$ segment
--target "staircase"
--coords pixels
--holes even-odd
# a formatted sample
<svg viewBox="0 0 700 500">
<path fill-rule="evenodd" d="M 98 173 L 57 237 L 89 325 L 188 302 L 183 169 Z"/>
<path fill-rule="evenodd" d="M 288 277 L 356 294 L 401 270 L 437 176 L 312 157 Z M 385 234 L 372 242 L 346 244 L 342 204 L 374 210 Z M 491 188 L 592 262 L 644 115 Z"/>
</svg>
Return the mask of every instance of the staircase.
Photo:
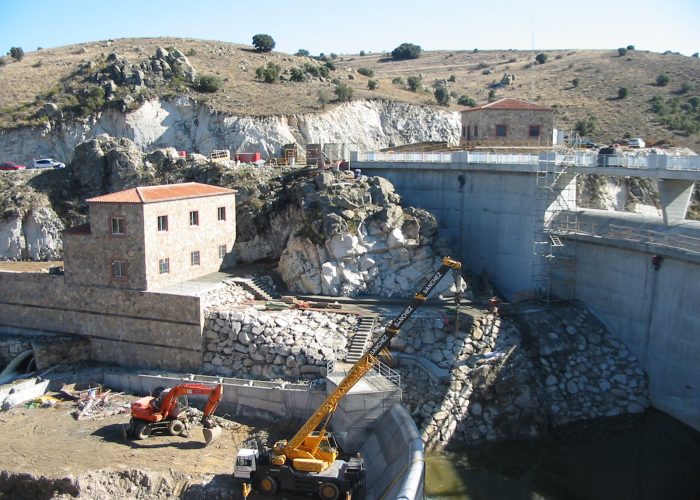
<svg viewBox="0 0 700 500">
<path fill-rule="evenodd" d="M 224 281 L 227 283 L 234 283 L 241 286 L 254 295 L 257 300 L 263 300 L 268 301 L 273 299 L 272 295 L 263 288 L 263 283 L 256 277 L 237 277 Z"/>
<path fill-rule="evenodd" d="M 361 358 L 365 351 L 368 342 L 371 338 L 371 335 L 377 320 L 377 316 L 373 314 L 362 316 L 359 323 L 351 344 L 348 350 L 348 354 L 346 359 L 348 363 L 355 363 Z"/>
</svg>

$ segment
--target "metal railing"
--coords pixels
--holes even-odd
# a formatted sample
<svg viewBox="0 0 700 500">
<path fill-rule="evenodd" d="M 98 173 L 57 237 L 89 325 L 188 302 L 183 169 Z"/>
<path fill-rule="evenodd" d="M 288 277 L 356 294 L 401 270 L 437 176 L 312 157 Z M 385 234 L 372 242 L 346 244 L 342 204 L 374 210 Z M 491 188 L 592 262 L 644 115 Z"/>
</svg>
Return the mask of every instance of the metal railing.
<svg viewBox="0 0 700 500">
<path fill-rule="evenodd" d="M 400 381 L 401 377 L 400 374 L 379 360 L 377 360 L 370 370 L 365 375 L 365 377 L 383 377 L 400 389 Z M 335 366 L 336 360 L 331 360 L 327 362 L 327 375 L 333 374 L 333 373 L 345 375 L 350 371 L 348 370 L 335 370 Z"/>
<path fill-rule="evenodd" d="M 508 165 L 512 164 L 537 165 L 540 161 L 551 162 L 557 165 L 566 166 L 589 167 L 617 167 L 635 169 L 700 170 L 700 156 L 675 156 L 656 154 L 643 155 L 619 154 L 600 154 L 593 152 L 550 153 L 536 154 L 499 153 L 472 151 L 446 152 L 412 152 L 403 151 L 399 152 L 356 152 L 356 158 L 352 161 L 365 162 L 437 163 L 478 164 L 495 164 Z"/>
<path fill-rule="evenodd" d="M 595 223 L 587 223 L 565 220 L 557 223 L 552 228 L 553 232 L 561 234 L 576 234 L 607 239 L 614 239 L 648 244 L 700 254 L 700 238 L 677 234 L 671 234 L 648 229 L 642 229 L 616 225 L 608 225 L 599 228 Z"/>
</svg>

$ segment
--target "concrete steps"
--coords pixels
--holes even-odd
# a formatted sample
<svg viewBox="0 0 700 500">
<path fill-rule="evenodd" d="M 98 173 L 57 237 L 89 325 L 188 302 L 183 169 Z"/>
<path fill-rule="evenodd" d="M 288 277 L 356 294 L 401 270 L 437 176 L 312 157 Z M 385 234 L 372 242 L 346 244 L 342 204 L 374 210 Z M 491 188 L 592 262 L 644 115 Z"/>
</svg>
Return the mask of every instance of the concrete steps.
<svg viewBox="0 0 700 500">
<path fill-rule="evenodd" d="M 377 315 L 364 315 L 361 318 L 351 344 L 348 350 L 347 361 L 349 363 L 355 363 L 361 358 L 365 351 L 367 344 L 370 339 L 377 320 Z"/>
<path fill-rule="evenodd" d="M 262 287 L 263 283 L 255 277 L 249 278 L 238 277 L 228 280 L 240 286 L 241 286 L 254 295 L 256 299 L 268 301 L 273 299 L 272 295 Z"/>
</svg>

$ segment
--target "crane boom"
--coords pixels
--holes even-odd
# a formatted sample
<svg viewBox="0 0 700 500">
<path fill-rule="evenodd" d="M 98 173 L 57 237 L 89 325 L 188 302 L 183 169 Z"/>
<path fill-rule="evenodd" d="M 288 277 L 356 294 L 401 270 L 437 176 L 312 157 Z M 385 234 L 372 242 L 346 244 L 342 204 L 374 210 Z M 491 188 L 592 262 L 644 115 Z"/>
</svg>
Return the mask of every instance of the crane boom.
<svg viewBox="0 0 700 500">
<path fill-rule="evenodd" d="M 441 266 L 421 290 L 415 294 L 412 300 L 396 318 L 386 328 L 384 333 L 354 365 L 346 376 L 317 409 L 293 437 L 279 450 L 290 459 L 300 455 L 297 451 L 305 440 L 322 422 L 327 421 L 336 410 L 338 403 L 350 390 L 372 367 L 376 362 L 378 356 L 389 344 L 392 338 L 398 333 L 400 329 L 418 308 L 426 301 L 428 296 L 449 270 L 458 271 L 461 267 L 461 263 L 448 257 L 444 257 Z"/>
</svg>

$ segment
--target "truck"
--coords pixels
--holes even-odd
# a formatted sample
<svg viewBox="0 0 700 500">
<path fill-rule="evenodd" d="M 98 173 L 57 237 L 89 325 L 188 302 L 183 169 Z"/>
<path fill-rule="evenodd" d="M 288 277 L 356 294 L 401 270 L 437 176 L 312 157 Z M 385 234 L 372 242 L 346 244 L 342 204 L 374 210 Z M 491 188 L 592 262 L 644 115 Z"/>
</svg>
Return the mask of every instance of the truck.
<svg viewBox="0 0 700 500">
<path fill-rule="evenodd" d="M 312 494 L 324 500 L 335 500 L 341 497 L 348 498 L 364 489 L 365 479 L 364 458 L 358 455 L 344 459 L 332 433 L 328 429 L 329 422 L 341 400 L 358 381 L 376 364 L 402 326 L 425 301 L 430 293 L 450 270 L 454 272 L 457 289 L 457 301 L 462 288 L 461 263 L 445 256 L 440 267 L 397 317 L 393 319 L 382 334 L 351 368 L 343 380 L 326 398 L 290 440 L 282 440 L 275 443 L 272 449 L 259 450 L 248 448 L 239 449 L 234 468 L 234 478 L 241 486 L 244 499 L 254 490 L 269 497 L 283 491 Z"/>
</svg>

